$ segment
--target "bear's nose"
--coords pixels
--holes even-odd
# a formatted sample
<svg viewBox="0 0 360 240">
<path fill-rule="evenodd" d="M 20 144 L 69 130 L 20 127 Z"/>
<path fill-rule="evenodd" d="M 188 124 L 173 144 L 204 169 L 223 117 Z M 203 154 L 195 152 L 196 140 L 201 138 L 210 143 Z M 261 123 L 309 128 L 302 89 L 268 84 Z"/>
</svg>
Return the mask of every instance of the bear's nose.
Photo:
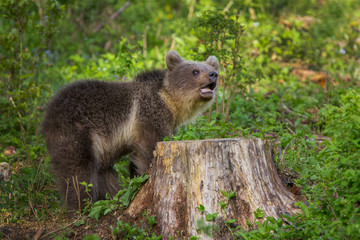
<svg viewBox="0 0 360 240">
<path fill-rule="evenodd" d="M 209 73 L 208 76 L 211 81 L 214 82 L 218 79 L 218 73 L 214 71 L 213 71 Z"/>
</svg>

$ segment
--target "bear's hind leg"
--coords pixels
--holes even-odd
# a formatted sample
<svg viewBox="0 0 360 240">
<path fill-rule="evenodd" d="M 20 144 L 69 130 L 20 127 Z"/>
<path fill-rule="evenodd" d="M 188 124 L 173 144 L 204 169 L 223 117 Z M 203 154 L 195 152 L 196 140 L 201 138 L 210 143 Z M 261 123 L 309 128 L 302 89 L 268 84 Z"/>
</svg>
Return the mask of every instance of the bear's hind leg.
<svg viewBox="0 0 360 240">
<path fill-rule="evenodd" d="M 98 193 L 98 199 L 96 200 L 105 199 L 107 193 L 109 193 L 110 197 L 112 197 L 116 195 L 120 189 L 119 185 L 118 178 L 116 171 L 111 167 L 108 168 L 103 170 L 99 170 L 98 179 L 98 187 L 97 185 Z"/>
<path fill-rule="evenodd" d="M 67 206 L 71 209 L 78 209 L 83 206 L 85 202 L 84 199 L 96 200 L 98 197 L 97 188 L 90 188 L 90 192 L 87 193 L 85 186 L 81 184 L 82 182 L 91 183 L 95 186 L 98 185 L 97 182 L 98 177 L 96 175 L 96 171 L 90 167 L 82 167 L 79 169 L 73 170 L 77 167 L 67 165 L 66 167 L 63 165 L 59 166 L 53 163 L 52 164 L 53 173 L 56 177 L 56 183 L 59 190 Z M 60 166 L 62 171 L 59 171 Z"/>
</svg>

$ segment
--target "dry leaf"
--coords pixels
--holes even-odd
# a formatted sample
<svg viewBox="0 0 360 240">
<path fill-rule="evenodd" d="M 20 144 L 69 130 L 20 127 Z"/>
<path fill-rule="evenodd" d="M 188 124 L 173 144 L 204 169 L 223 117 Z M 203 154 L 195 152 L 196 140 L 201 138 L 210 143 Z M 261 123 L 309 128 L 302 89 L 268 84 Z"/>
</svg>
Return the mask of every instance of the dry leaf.
<svg viewBox="0 0 360 240">
<path fill-rule="evenodd" d="M 13 146 L 8 146 L 4 151 L 5 156 L 11 156 L 16 155 L 16 148 Z"/>
</svg>

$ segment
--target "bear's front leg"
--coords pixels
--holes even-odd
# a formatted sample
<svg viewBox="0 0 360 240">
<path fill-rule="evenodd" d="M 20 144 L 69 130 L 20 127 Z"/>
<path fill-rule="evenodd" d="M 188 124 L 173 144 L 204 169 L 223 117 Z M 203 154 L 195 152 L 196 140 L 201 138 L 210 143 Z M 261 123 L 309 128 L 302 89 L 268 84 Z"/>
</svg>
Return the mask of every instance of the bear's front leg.
<svg viewBox="0 0 360 240">
<path fill-rule="evenodd" d="M 134 144 L 134 151 L 130 165 L 130 177 L 132 178 L 136 175 L 141 175 L 147 172 L 150 166 L 153 159 L 153 152 L 155 148 L 158 141 L 162 141 L 164 137 L 159 134 L 153 130 L 146 130 L 139 133 L 137 138 Z M 146 129 L 151 129 L 150 127 Z"/>
</svg>

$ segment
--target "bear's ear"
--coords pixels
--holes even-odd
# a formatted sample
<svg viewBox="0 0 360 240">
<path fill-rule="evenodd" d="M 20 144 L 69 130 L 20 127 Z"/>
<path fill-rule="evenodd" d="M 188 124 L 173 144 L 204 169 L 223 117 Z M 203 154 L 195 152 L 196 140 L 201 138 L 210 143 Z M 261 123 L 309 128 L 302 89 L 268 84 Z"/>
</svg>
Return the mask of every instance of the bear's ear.
<svg viewBox="0 0 360 240">
<path fill-rule="evenodd" d="M 219 63 L 218 59 L 214 56 L 209 56 L 205 63 L 209 65 L 214 68 L 214 70 L 218 72 L 219 70 Z"/>
<path fill-rule="evenodd" d="M 166 62 L 168 70 L 172 70 L 179 64 L 184 61 L 179 54 L 175 51 L 173 50 L 171 50 L 167 53 L 166 58 Z"/>
</svg>

